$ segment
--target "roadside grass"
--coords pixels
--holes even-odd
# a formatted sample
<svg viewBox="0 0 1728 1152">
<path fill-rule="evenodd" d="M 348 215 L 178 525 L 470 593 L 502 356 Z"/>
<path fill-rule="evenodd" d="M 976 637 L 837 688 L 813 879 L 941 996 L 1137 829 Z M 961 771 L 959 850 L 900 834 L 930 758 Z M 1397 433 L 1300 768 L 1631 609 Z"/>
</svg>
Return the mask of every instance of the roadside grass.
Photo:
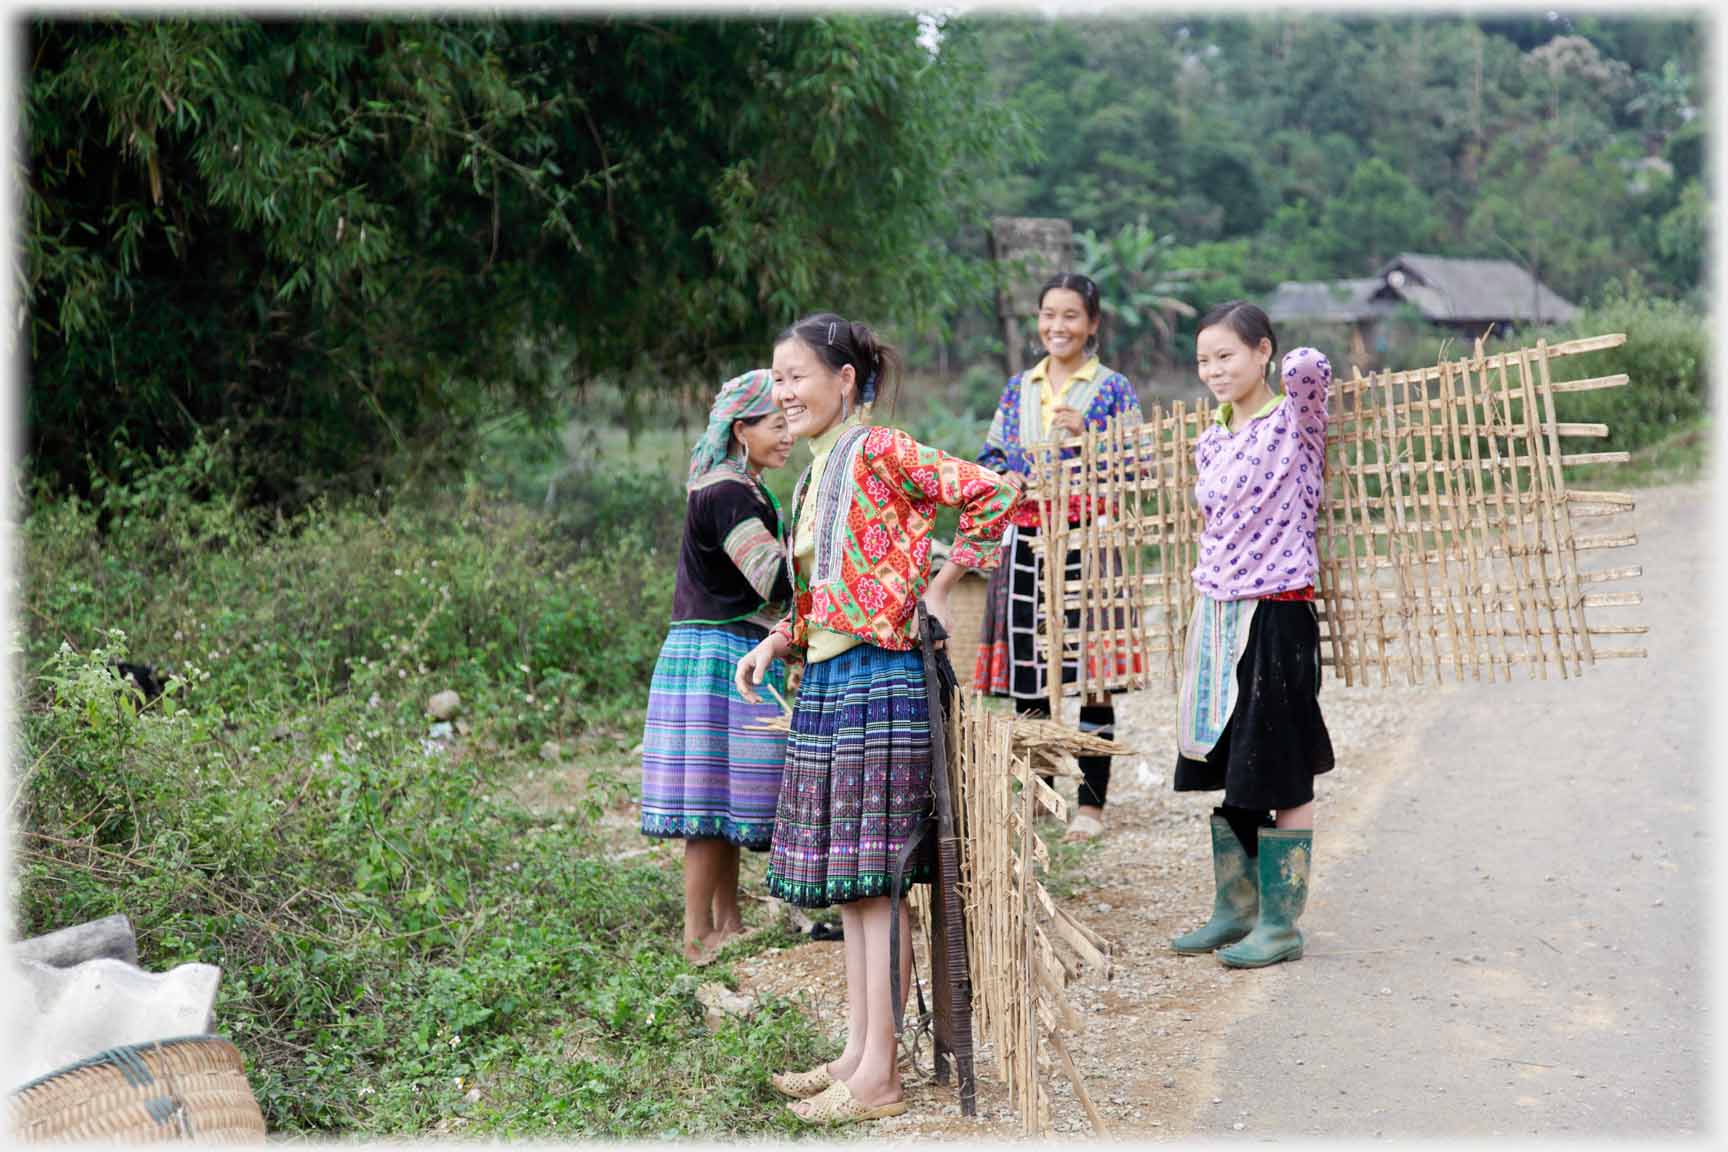
<svg viewBox="0 0 1728 1152">
<path fill-rule="evenodd" d="M 88 499 L 35 491 L 24 519 L 19 747 L 13 804 L 15 933 L 25 936 L 120 911 L 131 917 L 148 970 L 199 960 L 223 968 L 216 1026 L 241 1048 L 271 1131 L 285 1135 L 722 1138 L 789 1134 L 798 1128 L 765 1081 L 770 1072 L 813 1062 L 824 1042 L 792 1005 L 772 1003 L 710 1031 L 694 992 L 703 981 L 729 979 L 730 957 L 698 975 L 680 955 L 681 882 L 667 855 L 619 853 L 616 812 L 630 801 L 629 763 L 670 599 L 671 565 L 634 535 L 575 537 L 563 523 L 470 488 L 433 501 L 315 508 L 291 523 L 266 523 L 224 488 L 219 452 L 152 464 Z M 166 696 L 145 708 L 114 670 L 125 659 L 173 672 Z M 577 767 L 550 807 L 523 803 L 522 783 L 552 758 Z M 444 688 L 459 691 L 463 708 L 448 725 L 426 715 L 427 698 Z M 772 946 L 759 936 L 733 955 Z"/>
</svg>

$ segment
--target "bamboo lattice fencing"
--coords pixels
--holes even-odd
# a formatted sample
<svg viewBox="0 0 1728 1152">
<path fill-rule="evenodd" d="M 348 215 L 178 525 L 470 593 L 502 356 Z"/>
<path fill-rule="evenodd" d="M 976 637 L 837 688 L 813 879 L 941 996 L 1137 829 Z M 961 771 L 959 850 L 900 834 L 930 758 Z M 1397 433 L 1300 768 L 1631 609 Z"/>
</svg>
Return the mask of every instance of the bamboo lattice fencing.
<svg viewBox="0 0 1728 1152">
<path fill-rule="evenodd" d="M 1076 754 L 1128 756 L 1131 747 L 1056 723 L 985 707 L 979 694 L 955 692 L 948 718 L 948 772 L 959 851 L 959 887 L 963 898 L 972 1031 L 993 1056 L 996 1073 L 1027 1134 L 1048 1130 L 1051 1104 L 1044 1084 L 1057 1066 L 1068 1079 L 1097 1136 L 1109 1134 L 1062 1037 L 1080 1026 L 1065 993 L 1070 980 L 1086 972 L 1107 977 L 1111 974 L 1110 944 L 1058 905 L 1037 876 L 1051 864 L 1048 848 L 1036 830 L 1040 813 L 1066 818 L 1066 801 L 1040 775 L 1080 777 Z M 919 884 L 906 897 L 916 936 L 931 943 L 919 959 L 922 973 L 934 983 L 939 944 L 931 930 L 931 892 Z M 784 715 L 752 723 L 759 731 L 790 731 L 790 707 L 771 687 Z M 941 1022 L 931 1021 L 934 1037 L 944 1032 Z M 973 1036 L 962 1041 L 970 1051 Z"/>
<path fill-rule="evenodd" d="M 985 707 L 978 696 L 956 693 L 950 719 L 949 767 L 960 853 L 960 885 L 964 901 L 974 1034 L 992 1055 L 997 1077 L 1028 1134 L 1048 1130 L 1050 1112 L 1047 1079 L 1058 1068 L 1067 1077 L 1097 1136 L 1108 1134 L 1068 1050 L 1063 1035 L 1080 1027 L 1065 994 L 1069 981 L 1084 972 L 1108 976 L 1111 964 L 1107 942 L 1056 904 L 1038 877 L 1050 864 L 1049 850 L 1037 830 L 1039 813 L 1065 817 L 1066 801 L 1039 776 L 1081 776 L 1073 756 L 1080 753 L 1122 755 L 1131 751 L 1120 744 L 1048 721 L 1032 719 Z M 910 907 L 916 920 L 928 924 L 928 893 L 917 887 Z"/>
<path fill-rule="evenodd" d="M 1625 374 L 1552 382 L 1551 361 L 1619 346 L 1626 337 L 1615 334 L 1485 355 L 1479 340 L 1472 355 L 1419 370 L 1335 379 L 1330 390 L 1324 485 L 1316 533 L 1320 564 L 1316 590 L 1323 664 L 1346 684 L 1509 678 L 1520 664 L 1531 677 L 1573 676 L 1600 659 L 1645 657 L 1641 647 L 1619 646 L 1645 627 L 1599 620 L 1601 610 L 1638 605 L 1639 592 L 1598 590 L 1641 574 L 1636 565 L 1583 568 L 1578 555 L 1633 546 L 1637 536 L 1625 530 L 1580 531 L 1576 524 L 1624 515 L 1635 505 L 1628 493 L 1568 489 L 1566 466 L 1627 461 L 1628 453 L 1567 451 L 1561 441 L 1608 436 L 1606 424 L 1561 421 L 1556 396 L 1627 385 Z M 1214 418 L 1210 404 L 1152 406 L 1138 426 L 1115 425 L 1065 442 L 1034 446 L 1029 496 L 1047 509 L 1036 548 L 1046 557 L 1078 549 L 1083 574 L 1077 584 L 1064 579 L 1064 564 L 1048 564 L 1040 658 L 1054 651 L 1079 664 L 1079 680 L 1064 687 L 1071 694 L 1177 685 L 1195 593 L 1191 577 L 1203 523 L 1194 494 L 1194 441 Z M 1102 513 L 1074 524 L 1048 510 L 1070 508 L 1075 500 Z"/>
</svg>

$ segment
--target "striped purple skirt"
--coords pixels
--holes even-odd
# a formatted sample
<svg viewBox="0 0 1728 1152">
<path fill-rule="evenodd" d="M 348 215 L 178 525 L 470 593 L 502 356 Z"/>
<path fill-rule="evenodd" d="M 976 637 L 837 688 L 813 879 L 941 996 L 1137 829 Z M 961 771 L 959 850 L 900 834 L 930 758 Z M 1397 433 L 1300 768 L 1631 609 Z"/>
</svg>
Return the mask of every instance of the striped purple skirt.
<svg viewBox="0 0 1728 1152">
<path fill-rule="evenodd" d="M 918 651 L 896 652 L 862 643 L 830 659 L 806 666 L 796 702 L 766 881 L 770 894 L 796 906 L 821 907 L 891 894 L 891 863 L 931 808 L 931 732 L 922 658 Z M 929 868 L 921 851 L 902 877 L 901 894 L 914 882 L 929 882 Z"/>
<path fill-rule="evenodd" d="M 747 624 L 714 625 L 682 623 L 670 628 L 652 675 L 643 743 L 641 826 L 643 835 L 662 838 L 721 839 L 760 852 L 770 846 L 785 756 L 786 735 L 750 728 L 751 722 L 780 715 L 779 707 L 763 692 L 764 704 L 750 705 L 739 696 L 733 681 L 737 663 L 767 634 L 761 627 Z M 784 694 L 786 669 L 776 660 L 765 679 Z"/>
</svg>

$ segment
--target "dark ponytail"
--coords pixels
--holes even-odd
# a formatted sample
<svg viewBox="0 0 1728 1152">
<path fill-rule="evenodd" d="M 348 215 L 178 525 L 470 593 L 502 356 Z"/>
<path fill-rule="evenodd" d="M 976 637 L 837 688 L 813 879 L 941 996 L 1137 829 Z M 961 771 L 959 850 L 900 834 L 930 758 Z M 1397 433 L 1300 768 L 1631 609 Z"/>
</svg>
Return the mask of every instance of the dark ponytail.
<svg viewBox="0 0 1728 1152">
<path fill-rule="evenodd" d="M 801 319 L 781 332 L 775 341 L 776 346 L 794 338 L 812 349 L 831 371 L 837 372 L 850 363 L 856 375 L 858 404 L 865 406 L 875 405 L 887 384 L 897 396 L 899 374 L 903 365 L 902 357 L 894 347 L 881 341 L 866 324 L 848 321 L 833 312 L 820 312 Z"/>
</svg>

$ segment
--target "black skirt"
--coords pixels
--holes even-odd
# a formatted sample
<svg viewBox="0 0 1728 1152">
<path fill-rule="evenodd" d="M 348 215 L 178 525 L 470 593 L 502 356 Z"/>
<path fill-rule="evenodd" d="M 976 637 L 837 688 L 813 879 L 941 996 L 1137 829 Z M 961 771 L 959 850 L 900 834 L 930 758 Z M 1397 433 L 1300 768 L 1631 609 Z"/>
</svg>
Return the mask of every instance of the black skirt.
<svg viewBox="0 0 1728 1152">
<path fill-rule="evenodd" d="M 1232 712 L 1212 750 L 1203 761 L 1178 754 L 1174 777 L 1175 791 L 1225 790 L 1224 803 L 1235 807 L 1282 810 L 1301 806 L 1314 798 L 1313 778 L 1334 768 L 1333 748 L 1317 700 L 1321 680 L 1318 620 L 1313 602 L 1264 600 L 1254 609 L 1248 640 L 1236 668 L 1237 696 Z"/>
<path fill-rule="evenodd" d="M 1037 702 L 1047 701 L 1051 693 L 1046 663 L 1038 658 L 1037 646 L 1046 629 L 1045 578 L 1043 559 L 1032 547 L 1037 531 L 1011 525 L 1004 536 L 1002 562 L 990 573 L 972 687 L 987 694 Z M 1107 673 L 1120 674 L 1139 667 L 1139 658 L 1096 645 L 1089 663 L 1089 677 L 1094 680 Z M 1082 554 L 1079 548 L 1070 548 L 1065 555 L 1064 581 L 1072 586 L 1083 580 Z M 1075 684 L 1079 678 L 1078 657 L 1070 656 L 1062 662 L 1061 684 Z M 1072 633 L 1081 627 L 1081 611 L 1078 607 L 1065 610 L 1065 630 Z M 1111 610 L 1111 628 L 1125 628 L 1130 607 Z M 1108 558 L 1116 575 L 1122 572 L 1121 556 L 1112 552 Z M 1105 694 L 1116 696 L 1124 690 L 1116 687 Z"/>
</svg>

